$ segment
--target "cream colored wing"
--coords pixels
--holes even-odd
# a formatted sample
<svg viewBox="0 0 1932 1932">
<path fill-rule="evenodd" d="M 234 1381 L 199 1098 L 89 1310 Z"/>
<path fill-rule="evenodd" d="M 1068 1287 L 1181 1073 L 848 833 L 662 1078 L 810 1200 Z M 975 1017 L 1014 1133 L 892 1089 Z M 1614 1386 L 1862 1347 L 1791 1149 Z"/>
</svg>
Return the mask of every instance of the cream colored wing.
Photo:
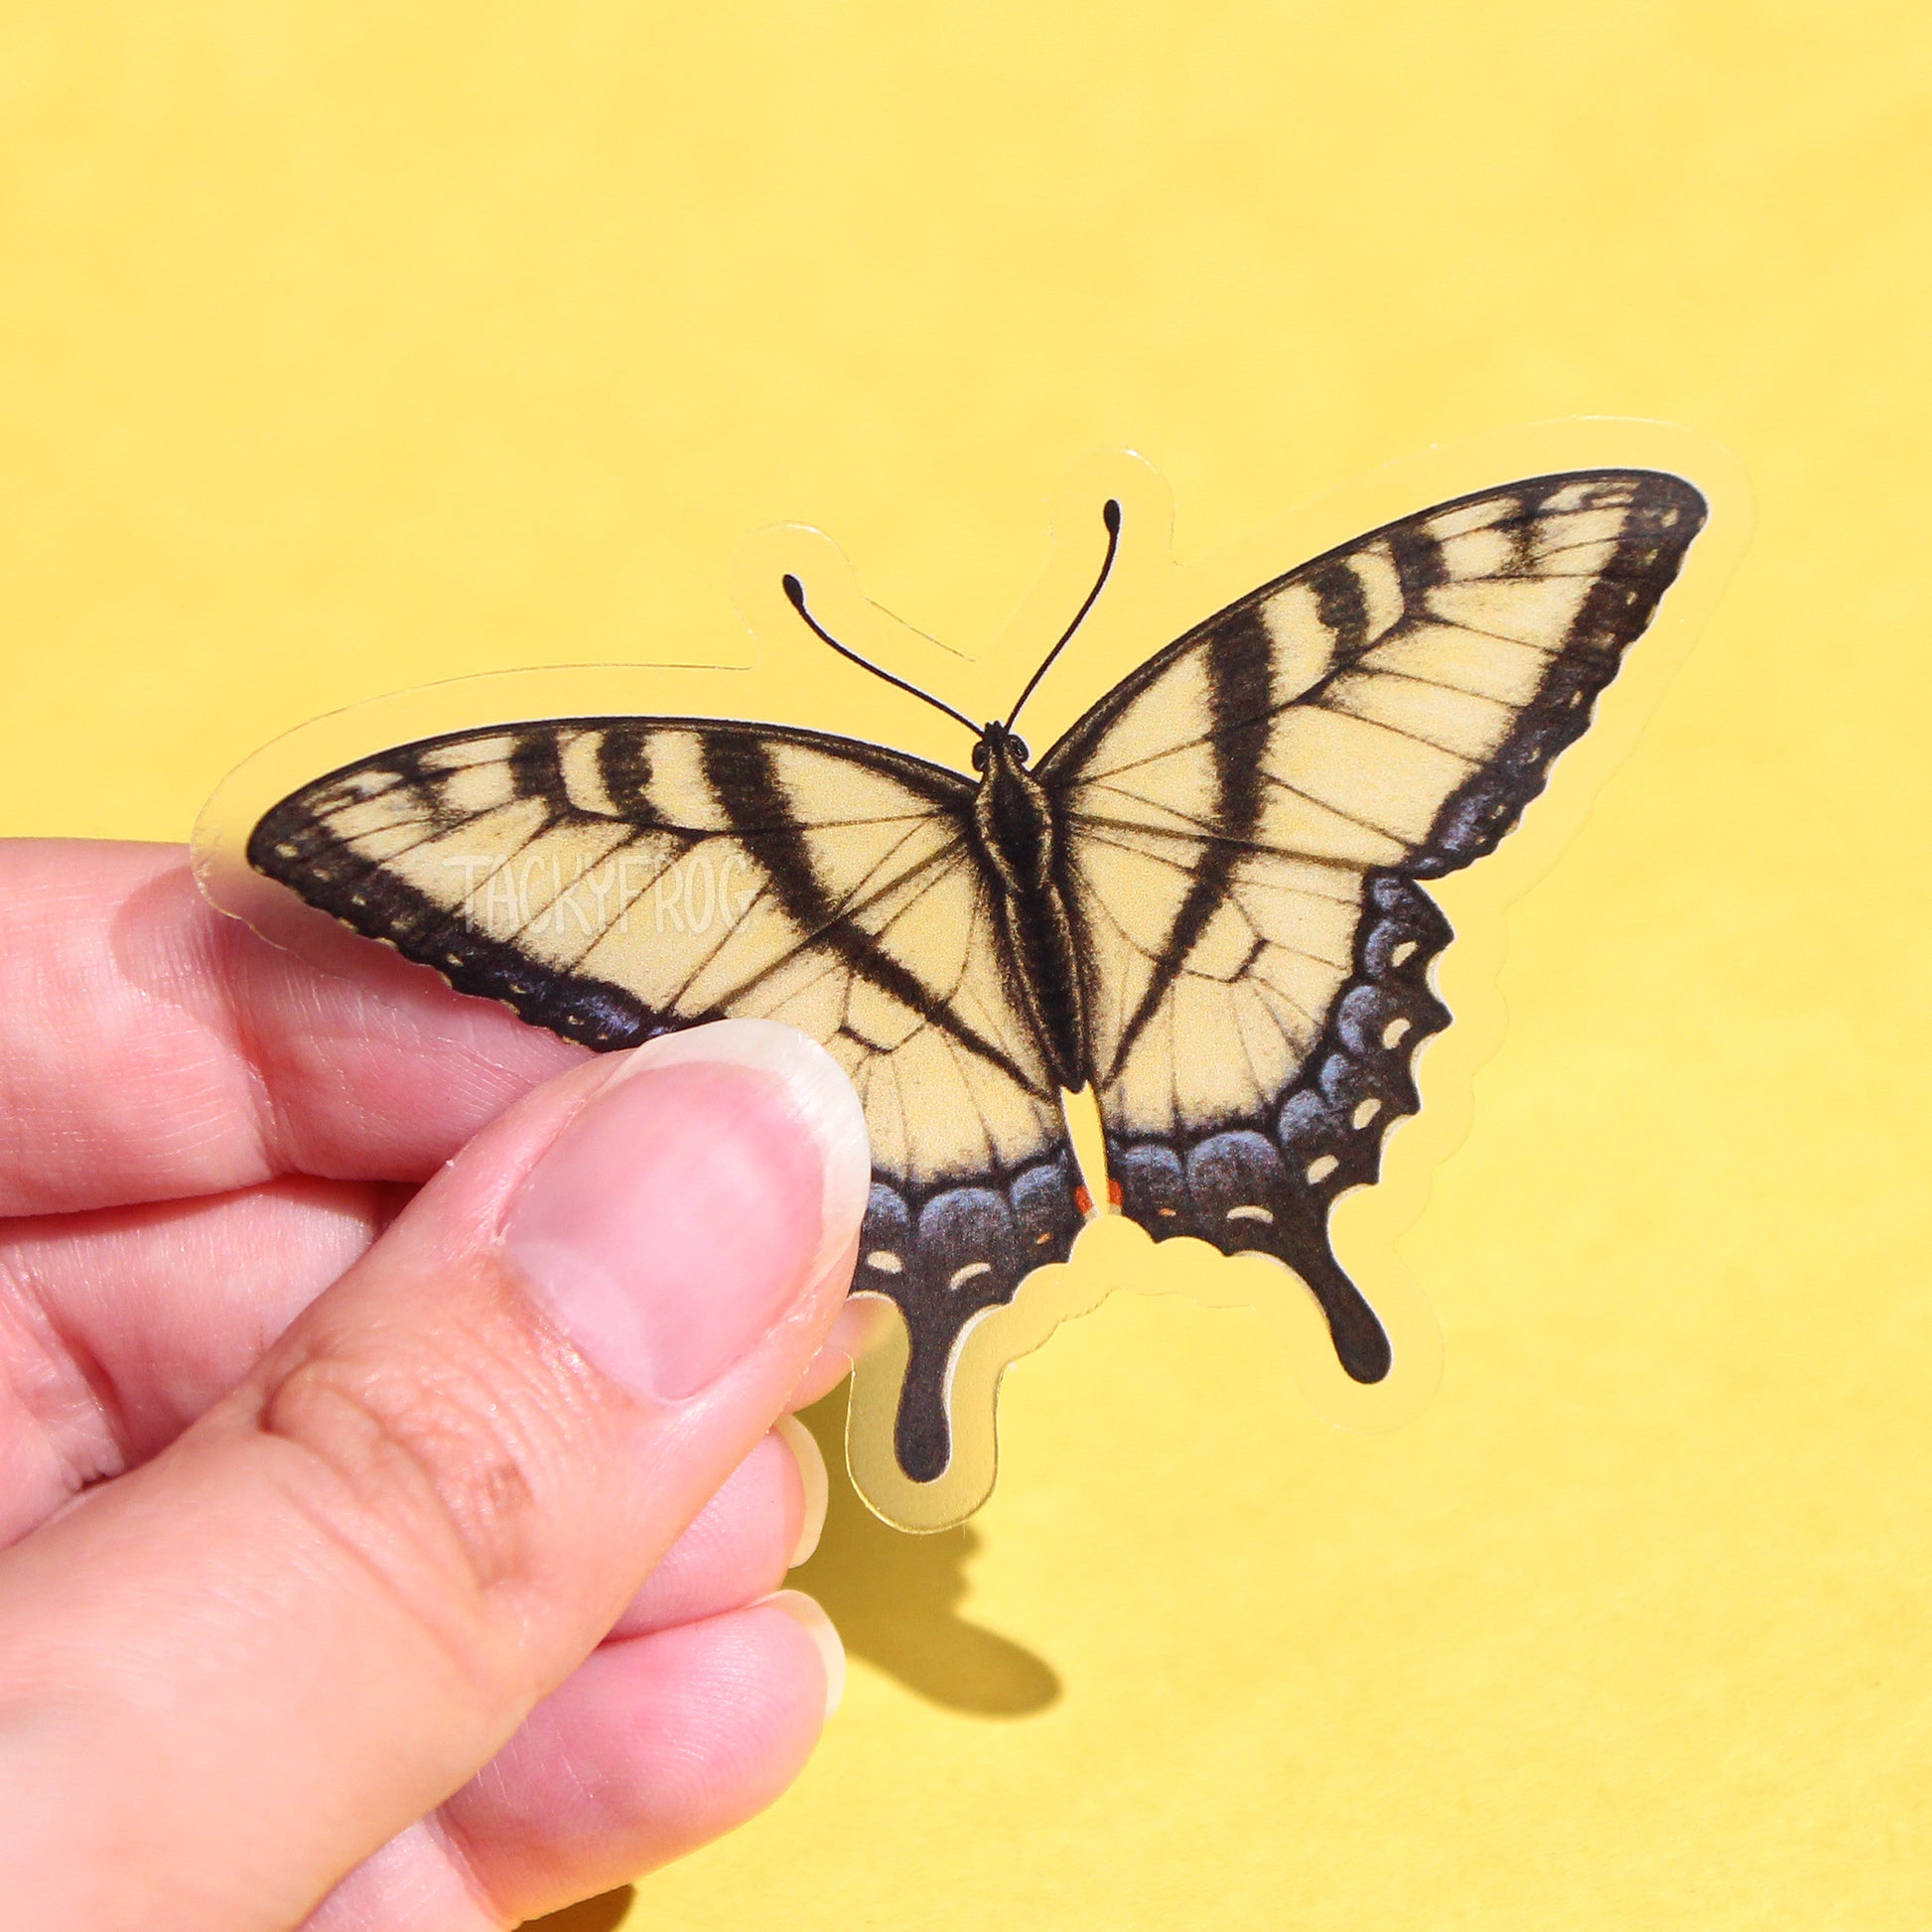
<svg viewBox="0 0 1932 1932">
<path fill-rule="evenodd" d="M 1650 620 L 1707 515 L 1703 497 L 1682 479 L 1648 472 L 1598 472 L 1535 479 L 1447 504 L 1387 527 L 1270 583 L 1160 653 L 1103 699 L 1040 760 L 1039 773 L 1064 818 L 1070 908 L 1085 968 L 1092 1064 L 1118 1204 L 1157 1237 L 1197 1235 L 1228 1251 L 1263 1250 L 1288 1263 L 1322 1302 L 1342 1364 L 1360 1381 L 1387 1374 L 1390 1346 L 1377 1318 L 1333 1259 L 1325 1219 L 1337 1191 L 1375 1178 L 1385 1130 L 1418 1104 L 1409 1064 L 1420 1041 L 1449 1023 L 1426 978 L 1450 929 L 1420 885 L 1488 853 L 1543 787 L 1555 757 L 1587 728 L 1592 703 Z"/>
<path fill-rule="evenodd" d="M 899 1417 L 899 1459 L 916 1480 L 940 1475 L 951 1456 L 946 1374 L 957 1336 L 980 1310 L 1009 1299 L 1033 1267 L 1064 1258 L 1081 1221 L 1063 1113 L 1024 1015 L 967 829 L 973 788 L 963 778 L 914 759 L 821 734 L 703 720 L 577 719 L 466 732 L 397 749 L 317 780 L 266 813 L 249 842 L 250 863 L 351 926 L 438 970 L 459 990 L 502 1000 L 528 1021 L 605 1050 L 726 1016 L 781 1020 L 823 1041 L 855 1080 L 871 1132 L 876 1179 L 856 1287 L 891 1296 L 904 1312 L 914 1345 Z"/>
</svg>

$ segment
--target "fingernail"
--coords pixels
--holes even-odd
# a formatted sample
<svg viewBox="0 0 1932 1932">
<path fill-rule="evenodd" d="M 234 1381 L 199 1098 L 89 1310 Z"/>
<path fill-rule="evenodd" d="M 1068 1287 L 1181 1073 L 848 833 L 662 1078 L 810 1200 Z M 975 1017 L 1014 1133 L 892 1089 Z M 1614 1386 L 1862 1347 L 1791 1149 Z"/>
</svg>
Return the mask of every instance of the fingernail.
<svg viewBox="0 0 1932 1932">
<path fill-rule="evenodd" d="M 852 1086 L 825 1050 L 789 1028 L 762 1021 L 730 1021 L 662 1038 L 637 1049 L 563 1130 L 523 1182 L 504 1224 L 503 1250 L 547 1311 L 592 1362 L 631 1390 L 669 1402 L 692 1396 L 744 1356 L 855 1239 L 871 1179 L 863 1115 Z"/>
<path fill-rule="evenodd" d="M 812 1639 L 820 1653 L 825 1675 L 825 1720 L 829 1722 L 841 1705 L 847 1674 L 846 1652 L 835 1626 L 820 1604 L 807 1593 L 793 1589 L 784 1589 L 764 1598 L 760 1602 L 783 1611 L 797 1622 Z"/>
<path fill-rule="evenodd" d="M 774 1430 L 789 1449 L 798 1467 L 804 1496 L 804 1514 L 799 1536 L 786 1566 L 793 1570 L 810 1559 L 819 1545 L 829 1505 L 829 1476 L 825 1460 L 812 1433 L 793 1415 L 780 1416 Z"/>
</svg>

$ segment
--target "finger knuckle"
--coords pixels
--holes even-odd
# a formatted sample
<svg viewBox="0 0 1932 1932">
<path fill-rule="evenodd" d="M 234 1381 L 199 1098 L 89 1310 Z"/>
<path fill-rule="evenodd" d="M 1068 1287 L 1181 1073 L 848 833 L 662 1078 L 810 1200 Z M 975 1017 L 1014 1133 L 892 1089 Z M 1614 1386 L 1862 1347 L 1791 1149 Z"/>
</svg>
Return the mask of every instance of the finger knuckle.
<svg viewBox="0 0 1932 1932">
<path fill-rule="evenodd" d="M 530 1572 L 543 1517 L 537 1473 L 546 1460 L 542 1401 L 529 1373 L 481 1337 L 394 1335 L 323 1344 L 307 1349 L 274 1379 L 260 1409 L 259 1428 L 297 1449 L 304 1505 L 330 1535 L 420 1614 L 427 1604 L 446 1622 L 452 1607 L 473 1609 Z"/>
</svg>

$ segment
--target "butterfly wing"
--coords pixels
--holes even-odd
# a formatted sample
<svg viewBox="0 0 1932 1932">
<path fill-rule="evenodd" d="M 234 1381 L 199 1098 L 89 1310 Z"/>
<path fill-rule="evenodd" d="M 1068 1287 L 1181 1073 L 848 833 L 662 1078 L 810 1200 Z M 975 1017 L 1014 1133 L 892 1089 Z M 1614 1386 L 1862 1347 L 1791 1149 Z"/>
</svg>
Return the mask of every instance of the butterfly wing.
<svg viewBox="0 0 1932 1932">
<path fill-rule="evenodd" d="M 265 814 L 249 841 L 250 864 L 352 926 L 439 970 L 458 990 L 502 1000 L 525 1019 L 602 1049 L 723 1017 L 759 1017 L 792 1024 L 827 1045 L 852 1077 L 865 1106 L 876 1171 L 855 1288 L 887 1294 L 903 1312 L 913 1344 L 897 1421 L 897 1456 L 914 1480 L 937 1477 L 951 1459 L 946 1374 L 956 1339 L 978 1311 L 1009 1299 L 1033 1267 L 1064 1259 L 1082 1219 L 1074 1203 L 1075 1170 L 1055 1089 L 1013 993 L 1013 972 L 968 833 L 973 786 L 925 761 L 823 734 L 715 721 L 588 718 L 456 733 L 373 757 L 305 786 Z"/>
<path fill-rule="evenodd" d="M 1334 1259 L 1325 1221 L 1338 1192 L 1376 1178 L 1386 1129 L 1419 1105 L 1410 1065 L 1418 1045 L 1449 1021 L 1426 977 L 1451 928 L 1421 886 L 1489 852 L 1543 787 L 1554 759 L 1587 727 L 1593 703 L 1653 615 L 1707 514 L 1703 496 L 1679 478 L 1642 471 L 1545 477 L 1443 504 L 1325 555 L 1229 607 L 1142 666 L 1082 718 L 1038 764 L 1066 824 L 1068 902 L 1084 967 L 1095 1083 L 1117 1204 L 1157 1238 L 1197 1235 L 1229 1253 L 1263 1250 L 1291 1266 L 1322 1304 L 1342 1366 L 1358 1381 L 1380 1380 L 1392 1359 L 1381 1323 Z"/>
</svg>

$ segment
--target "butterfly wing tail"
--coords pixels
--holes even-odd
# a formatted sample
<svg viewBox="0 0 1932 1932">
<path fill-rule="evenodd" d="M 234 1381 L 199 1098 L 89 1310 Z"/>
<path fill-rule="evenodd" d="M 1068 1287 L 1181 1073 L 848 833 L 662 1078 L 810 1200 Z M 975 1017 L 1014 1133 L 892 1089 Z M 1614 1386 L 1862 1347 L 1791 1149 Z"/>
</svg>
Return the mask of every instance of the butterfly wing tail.
<svg viewBox="0 0 1932 1932">
<path fill-rule="evenodd" d="M 1083 1221 L 1075 1197 L 1071 1157 L 1063 1150 L 1012 1176 L 941 1188 L 916 1203 L 892 1186 L 875 1182 L 862 1240 L 862 1259 L 855 1288 L 885 1295 L 897 1306 L 907 1331 L 909 1351 L 895 1418 L 895 1449 L 900 1470 L 915 1483 L 935 1482 L 949 1470 L 954 1457 L 954 1372 L 959 1346 L 970 1327 L 988 1311 L 1011 1303 L 1027 1278 L 1041 1266 L 1066 1260 Z"/>
<path fill-rule="evenodd" d="M 899 1466 L 912 1481 L 924 1483 L 938 1480 L 951 1464 L 953 1445 L 947 1397 L 953 1345 L 957 1338 L 937 1331 L 931 1322 L 910 1326 L 910 1351 L 895 1420 L 895 1448 Z"/>
<path fill-rule="evenodd" d="M 1299 1227 L 1294 1226 L 1281 1256 L 1314 1296 L 1323 1312 L 1340 1365 L 1356 1383 L 1378 1383 L 1388 1376 L 1393 1360 L 1390 1339 L 1376 1313 L 1336 1260 L 1320 1209 L 1311 1207 Z"/>
<path fill-rule="evenodd" d="M 1256 1129 L 1237 1129 L 1203 1138 L 1183 1153 L 1170 1144 L 1108 1141 L 1109 1172 L 1121 1189 L 1121 1210 L 1160 1240 L 1188 1236 L 1206 1240 L 1225 1254 L 1265 1253 L 1282 1262 L 1303 1281 L 1322 1309 L 1341 1366 L 1357 1382 L 1372 1383 L 1386 1378 L 1392 1363 L 1391 1345 L 1379 1318 L 1335 1258 L 1325 1225 L 1325 1203 L 1290 1172 L 1277 1145 Z"/>
</svg>

